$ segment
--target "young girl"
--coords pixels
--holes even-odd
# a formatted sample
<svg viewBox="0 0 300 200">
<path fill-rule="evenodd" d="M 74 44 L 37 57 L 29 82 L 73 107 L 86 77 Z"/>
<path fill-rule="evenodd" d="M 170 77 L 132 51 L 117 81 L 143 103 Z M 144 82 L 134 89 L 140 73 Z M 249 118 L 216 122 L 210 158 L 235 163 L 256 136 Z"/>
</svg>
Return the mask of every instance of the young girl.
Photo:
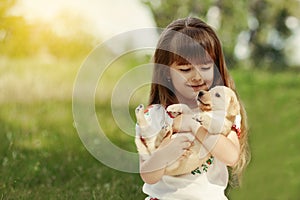
<svg viewBox="0 0 300 200">
<path fill-rule="evenodd" d="M 140 174 L 145 183 L 143 187 L 143 192 L 148 195 L 147 200 L 162 199 L 186 199 L 190 200 L 205 199 L 227 199 L 224 193 L 228 183 L 228 173 L 227 166 L 230 167 L 231 175 L 234 184 L 238 183 L 241 175 L 249 160 L 247 136 L 246 114 L 241 103 L 241 112 L 235 123 L 237 128 L 233 129 L 227 137 L 223 135 L 209 135 L 206 130 L 196 131 L 200 125 L 192 118 L 192 115 L 181 115 L 173 120 L 173 129 L 177 132 L 189 132 L 200 138 L 202 143 L 207 150 L 212 155 L 206 163 L 188 174 L 177 176 L 170 176 L 164 175 L 165 168 L 175 160 L 185 155 L 193 143 L 184 135 L 173 138 L 165 138 L 161 144 L 151 156 L 146 160 L 140 159 Z M 216 34 L 211 27 L 199 19 L 188 17 L 190 18 L 180 19 L 173 22 L 164 30 L 158 42 L 154 57 L 154 65 L 153 81 L 151 87 L 149 105 L 154 104 L 160 104 L 166 107 L 172 104 L 182 103 L 187 105 L 196 112 L 198 110 L 197 103 L 197 97 L 200 90 L 208 90 L 217 85 L 225 85 L 235 91 L 234 83 L 227 70 L 220 42 Z"/>
</svg>

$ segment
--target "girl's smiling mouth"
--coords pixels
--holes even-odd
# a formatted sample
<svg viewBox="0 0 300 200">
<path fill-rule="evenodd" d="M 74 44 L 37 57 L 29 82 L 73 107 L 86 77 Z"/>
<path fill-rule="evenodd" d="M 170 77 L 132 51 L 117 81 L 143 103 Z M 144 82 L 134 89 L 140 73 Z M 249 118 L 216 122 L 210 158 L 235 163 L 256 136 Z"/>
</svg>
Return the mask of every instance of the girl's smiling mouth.
<svg viewBox="0 0 300 200">
<path fill-rule="evenodd" d="M 200 84 L 202 85 L 198 84 L 200 85 L 186 85 L 191 88 L 195 91 L 205 90 L 206 88 L 206 84 Z"/>
</svg>

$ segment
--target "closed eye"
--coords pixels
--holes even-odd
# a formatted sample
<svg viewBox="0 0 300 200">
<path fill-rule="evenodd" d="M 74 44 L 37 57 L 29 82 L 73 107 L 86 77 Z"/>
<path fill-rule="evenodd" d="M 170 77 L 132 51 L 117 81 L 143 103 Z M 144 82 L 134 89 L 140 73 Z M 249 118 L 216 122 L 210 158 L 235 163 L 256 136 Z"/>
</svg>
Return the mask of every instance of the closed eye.
<svg viewBox="0 0 300 200">
<path fill-rule="evenodd" d="M 188 72 L 192 69 L 191 68 L 187 68 L 185 69 L 180 69 L 180 71 L 184 72 Z"/>
<path fill-rule="evenodd" d="M 206 71 L 211 70 L 213 68 L 214 64 L 212 63 L 207 63 L 209 64 L 200 65 L 200 66 L 199 70 Z"/>
<path fill-rule="evenodd" d="M 206 71 L 211 69 L 210 65 L 209 67 L 202 67 L 201 70 Z"/>
</svg>

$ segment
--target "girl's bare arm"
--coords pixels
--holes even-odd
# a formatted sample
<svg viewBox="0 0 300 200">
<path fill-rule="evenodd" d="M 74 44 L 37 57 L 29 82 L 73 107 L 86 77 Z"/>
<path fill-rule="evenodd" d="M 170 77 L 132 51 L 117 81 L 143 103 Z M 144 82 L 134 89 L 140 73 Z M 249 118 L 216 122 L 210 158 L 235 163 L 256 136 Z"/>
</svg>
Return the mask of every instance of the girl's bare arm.
<svg viewBox="0 0 300 200">
<path fill-rule="evenodd" d="M 175 131 L 182 132 L 192 132 L 196 137 L 204 146 L 211 154 L 227 165 L 231 166 L 235 165 L 239 158 L 240 146 L 238 138 L 235 132 L 233 131 L 230 132 L 227 137 L 221 134 L 214 136 L 209 136 L 207 130 L 201 126 L 193 120 L 191 115 L 183 115 L 175 118 L 173 128 Z M 208 145 L 206 142 L 208 137 L 213 140 L 211 140 Z"/>
<path fill-rule="evenodd" d="M 227 137 L 221 134 L 219 136 L 218 140 L 217 140 L 215 145 L 211 152 L 213 156 L 214 156 L 224 163 L 228 165 L 229 166 L 234 166 L 237 162 L 239 158 L 240 148 L 238 137 L 234 131 L 231 131 Z"/>
</svg>

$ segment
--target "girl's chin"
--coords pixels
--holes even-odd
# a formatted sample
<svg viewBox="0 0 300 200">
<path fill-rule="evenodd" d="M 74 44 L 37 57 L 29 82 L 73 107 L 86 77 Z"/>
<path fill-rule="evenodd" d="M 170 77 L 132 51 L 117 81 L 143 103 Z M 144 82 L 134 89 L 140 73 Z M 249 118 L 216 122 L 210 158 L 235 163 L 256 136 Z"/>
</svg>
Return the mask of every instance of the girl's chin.
<svg viewBox="0 0 300 200">
<path fill-rule="evenodd" d="M 201 91 L 199 90 L 193 90 L 192 88 L 188 87 L 185 91 L 179 92 L 177 91 L 175 94 L 179 100 L 182 99 L 180 100 L 185 101 L 189 102 L 197 100 L 199 92 Z"/>
<path fill-rule="evenodd" d="M 178 101 L 179 99 L 179 103 L 181 103 L 188 104 L 192 102 L 196 102 L 197 100 L 198 93 L 194 93 L 193 95 L 193 93 L 189 93 L 189 95 L 182 94 L 178 96 L 177 97 Z"/>
<path fill-rule="evenodd" d="M 208 89 L 206 85 L 201 85 L 199 86 L 188 86 L 188 89 L 195 93 L 198 93 L 202 90 L 207 90 Z"/>
<path fill-rule="evenodd" d="M 193 92 L 193 93 L 185 97 L 186 100 L 190 102 L 197 101 L 198 93 L 199 92 Z"/>
</svg>

